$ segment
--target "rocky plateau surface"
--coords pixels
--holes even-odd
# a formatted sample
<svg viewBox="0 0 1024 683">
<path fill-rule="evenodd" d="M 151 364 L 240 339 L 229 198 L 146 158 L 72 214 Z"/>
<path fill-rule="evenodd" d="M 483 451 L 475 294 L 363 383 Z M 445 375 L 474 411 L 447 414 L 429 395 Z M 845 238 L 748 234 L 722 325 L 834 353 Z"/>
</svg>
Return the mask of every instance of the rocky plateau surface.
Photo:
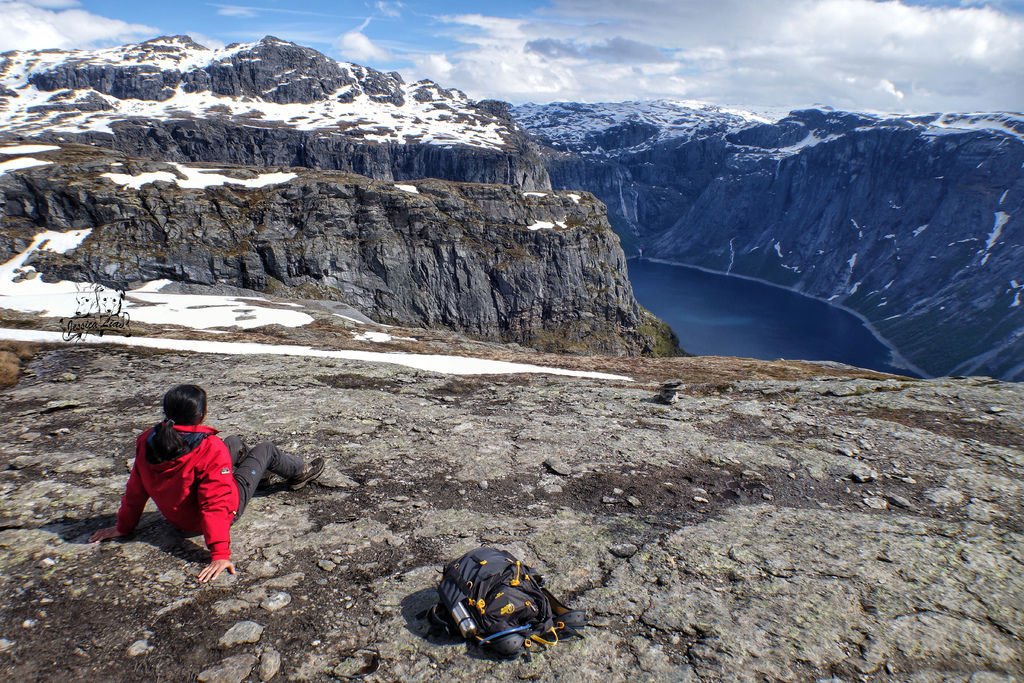
<svg viewBox="0 0 1024 683">
<path fill-rule="evenodd" d="M 0 633 L 0 674 L 5 680 L 334 681 L 378 667 L 368 681 L 599 680 L 680 681 L 878 681 L 1007 683 L 1024 677 L 1024 387 L 983 378 L 912 380 L 824 365 L 714 358 L 630 359 L 574 357 L 572 363 L 632 376 L 633 382 L 540 376 L 456 377 L 356 361 L 191 354 L 59 343 L 19 349 L 24 361 L 19 381 L 0 394 Z M 183 538 L 150 509 L 136 535 L 122 542 L 87 545 L 89 532 L 111 523 L 125 483 L 134 435 L 158 419 L 161 393 L 179 381 L 200 381 L 211 394 L 210 422 L 225 434 L 242 433 L 250 444 L 269 438 L 294 453 L 328 459 L 325 477 L 298 493 L 270 488 L 256 498 L 232 531 L 238 573 L 202 587 L 194 578 L 208 557 L 200 539 Z M 434 602 L 440 564 L 481 543 L 508 548 L 544 573 L 553 592 L 591 616 L 587 635 L 528 658 L 499 663 L 464 645 L 430 635 L 420 613 Z"/>
</svg>

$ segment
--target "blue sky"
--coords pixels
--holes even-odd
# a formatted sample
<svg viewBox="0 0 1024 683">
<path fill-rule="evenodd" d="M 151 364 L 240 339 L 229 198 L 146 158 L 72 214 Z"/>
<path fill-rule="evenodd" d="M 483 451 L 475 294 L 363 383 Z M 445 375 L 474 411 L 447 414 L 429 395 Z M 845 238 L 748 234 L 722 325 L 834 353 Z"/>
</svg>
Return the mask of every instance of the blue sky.
<svg viewBox="0 0 1024 683">
<path fill-rule="evenodd" d="M 895 111 L 978 110 L 1023 110 L 1024 99 L 1024 0 L 531 0 L 509 1 L 371 0 L 287 2 L 272 0 L 228 2 L 118 2 L 110 0 L 0 0 L 0 49 L 89 48 L 142 40 L 162 34 L 188 34 L 210 47 L 254 40 L 269 34 L 315 48 L 335 58 L 402 73 L 408 80 L 430 77 L 447 87 L 459 87 L 475 98 L 494 97 L 515 102 L 565 100 L 593 101 L 673 97 L 737 105 L 783 107 L 825 103 L 842 108 Z"/>
</svg>

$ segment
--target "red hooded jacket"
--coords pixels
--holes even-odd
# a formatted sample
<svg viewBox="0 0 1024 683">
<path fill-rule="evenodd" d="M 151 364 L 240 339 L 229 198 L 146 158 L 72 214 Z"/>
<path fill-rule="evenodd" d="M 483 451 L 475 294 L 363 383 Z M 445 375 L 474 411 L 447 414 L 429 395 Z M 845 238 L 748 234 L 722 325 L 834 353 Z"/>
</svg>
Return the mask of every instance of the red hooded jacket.
<svg viewBox="0 0 1024 683">
<path fill-rule="evenodd" d="M 230 454 L 224 442 L 216 436 L 217 430 L 204 425 L 184 426 L 175 425 L 174 429 L 183 432 L 200 432 L 208 435 L 191 451 L 173 460 L 155 464 L 148 462 L 146 455 L 146 444 L 152 429 L 145 431 L 137 438 L 135 459 L 117 517 L 117 530 L 123 534 L 131 533 L 136 528 L 148 498 L 152 498 L 156 506 L 168 521 L 183 531 L 202 534 L 211 553 L 211 560 L 230 559 L 230 527 L 239 506 L 238 488 L 233 476 Z"/>
</svg>

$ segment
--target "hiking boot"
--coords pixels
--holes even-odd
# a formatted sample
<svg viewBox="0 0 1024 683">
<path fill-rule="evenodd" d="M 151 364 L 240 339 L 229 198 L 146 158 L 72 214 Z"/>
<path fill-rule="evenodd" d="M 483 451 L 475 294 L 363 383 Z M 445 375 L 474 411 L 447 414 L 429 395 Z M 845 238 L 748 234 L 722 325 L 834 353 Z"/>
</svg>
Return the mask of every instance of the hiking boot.
<svg viewBox="0 0 1024 683">
<path fill-rule="evenodd" d="M 306 484 L 318 478 L 323 472 L 325 465 L 325 460 L 321 457 L 317 457 L 305 465 L 302 472 L 294 478 L 288 481 L 289 489 L 296 490 L 303 488 Z"/>
</svg>

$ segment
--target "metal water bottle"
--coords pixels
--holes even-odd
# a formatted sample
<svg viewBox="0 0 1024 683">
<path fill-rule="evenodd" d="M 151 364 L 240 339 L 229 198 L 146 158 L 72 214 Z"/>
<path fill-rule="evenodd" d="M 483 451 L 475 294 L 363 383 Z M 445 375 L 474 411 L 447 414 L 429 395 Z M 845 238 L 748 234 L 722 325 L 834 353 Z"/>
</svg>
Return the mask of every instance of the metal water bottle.
<svg viewBox="0 0 1024 683">
<path fill-rule="evenodd" d="M 460 632 L 464 638 L 470 639 L 476 635 L 478 628 L 473 618 L 468 611 L 465 605 L 460 601 L 454 605 L 451 611 L 454 620 L 458 627 Z"/>
</svg>

